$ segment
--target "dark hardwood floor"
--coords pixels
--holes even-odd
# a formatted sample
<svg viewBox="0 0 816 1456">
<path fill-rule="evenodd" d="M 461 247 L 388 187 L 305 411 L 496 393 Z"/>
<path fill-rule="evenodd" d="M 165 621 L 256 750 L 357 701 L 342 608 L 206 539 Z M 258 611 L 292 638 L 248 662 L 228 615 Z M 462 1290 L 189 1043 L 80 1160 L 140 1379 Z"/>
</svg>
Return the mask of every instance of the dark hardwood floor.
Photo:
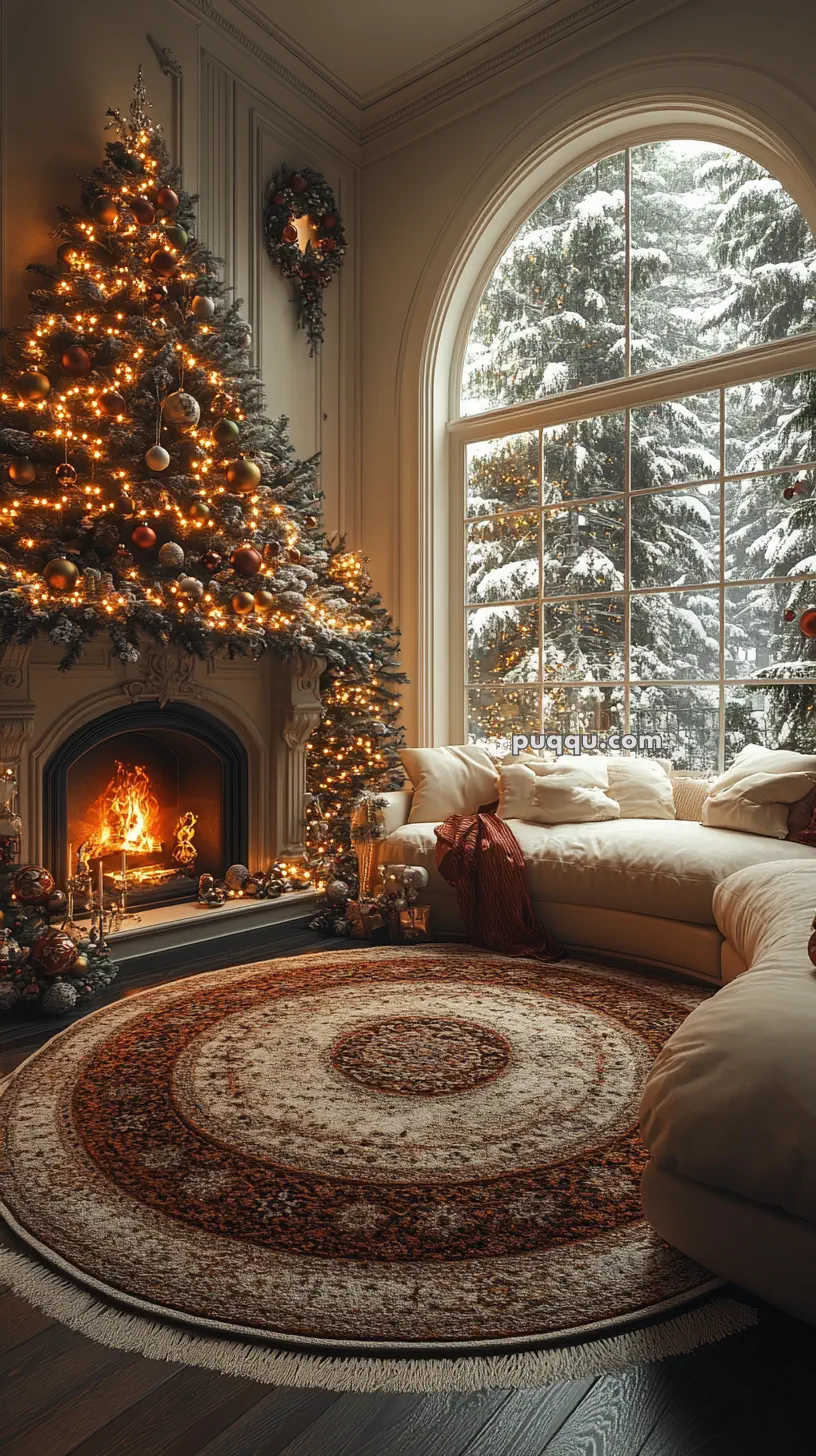
<svg viewBox="0 0 816 1456">
<path fill-rule="evenodd" d="M 4 1456 L 217 1456 L 763 1456 L 816 1452 L 816 1417 L 810 1392 L 816 1358 L 816 1329 L 764 1308 L 757 1327 L 689 1355 L 592 1380 L 561 1383 L 542 1390 L 489 1391 L 473 1396 L 361 1396 L 275 1388 L 124 1354 L 77 1336 L 0 1287 L 0 1453 Z M 0 1021 L 0 1078 L 70 1019 L 58 1022 L 21 1015 Z M 295 924 L 242 945 L 234 963 L 313 950 L 340 952 L 342 947 Z M 108 1001 L 163 980 L 214 967 L 200 951 L 170 968 L 156 961 L 135 965 L 108 990 Z"/>
</svg>

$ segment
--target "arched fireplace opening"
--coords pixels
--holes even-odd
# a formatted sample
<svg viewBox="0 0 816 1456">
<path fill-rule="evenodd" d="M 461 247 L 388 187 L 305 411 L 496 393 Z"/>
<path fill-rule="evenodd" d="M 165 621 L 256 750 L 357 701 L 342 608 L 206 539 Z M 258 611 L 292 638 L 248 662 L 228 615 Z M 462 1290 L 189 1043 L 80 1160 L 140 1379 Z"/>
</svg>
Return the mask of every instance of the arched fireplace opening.
<svg viewBox="0 0 816 1456">
<path fill-rule="evenodd" d="M 43 778 L 43 795 L 45 863 L 56 866 L 63 883 L 68 871 L 69 844 L 75 853 L 83 843 L 90 860 L 102 860 L 107 886 L 114 889 L 126 853 L 129 904 L 160 904 L 193 897 L 199 874 L 205 872 L 220 876 L 234 861 L 246 862 L 248 850 L 248 765 L 245 747 L 231 730 L 194 703 L 170 703 L 161 708 L 154 702 L 118 707 L 83 726 L 63 742 L 47 762 Z"/>
</svg>

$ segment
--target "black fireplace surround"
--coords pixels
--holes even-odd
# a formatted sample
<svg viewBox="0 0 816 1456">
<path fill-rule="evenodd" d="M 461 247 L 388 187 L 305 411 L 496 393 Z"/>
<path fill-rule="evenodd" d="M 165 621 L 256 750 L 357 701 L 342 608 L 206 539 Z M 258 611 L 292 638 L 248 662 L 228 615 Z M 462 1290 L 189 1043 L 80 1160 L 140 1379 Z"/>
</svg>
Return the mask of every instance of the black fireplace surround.
<svg viewBox="0 0 816 1456">
<path fill-rule="evenodd" d="M 124 705 L 96 718 L 66 739 L 49 759 L 43 775 L 44 862 L 53 868 L 62 884 L 67 873 L 68 816 L 69 776 L 72 769 L 81 774 L 80 762 L 102 745 L 110 744 L 110 767 L 116 758 L 162 756 L 181 783 L 199 762 L 199 773 L 206 773 L 206 792 L 212 795 L 220 785 L 220 803 L 214 804 L 210 814 L 202 816 L 200 837 L 205 852 L 196 869 L 221 875 L 232 862 L 246 863 L 248 848 L 248 762 L 245 747 L 231 730 L 195 704 L 171 703 L 161 708 L 155 701 Z M 181 790 L 185 807 L 193 807 L 189 782 Z"/>
</svg>

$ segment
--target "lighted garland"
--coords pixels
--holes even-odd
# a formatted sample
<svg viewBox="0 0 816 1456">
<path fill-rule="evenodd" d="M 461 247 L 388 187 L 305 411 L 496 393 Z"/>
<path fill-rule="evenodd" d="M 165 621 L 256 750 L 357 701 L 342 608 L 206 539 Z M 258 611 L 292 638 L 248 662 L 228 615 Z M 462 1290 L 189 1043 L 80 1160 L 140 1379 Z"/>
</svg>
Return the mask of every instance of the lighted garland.
<svg viewBox="0 0 816 1456">
<path fill-rule="evenodd" d="M 324 339 L 324 315 L 322 295 L 342 265 L 347 246 L 343 224 L 331 189 L 325 178 L 307 166 L 293 169 L 284 164 L 274 176 L 269 187 L 264 215 L 264 228 L 267 251 L 286 278 L 295 282 L 298 311 L 298 326 L 306 330 L 313 356 Z"/>
</svg>

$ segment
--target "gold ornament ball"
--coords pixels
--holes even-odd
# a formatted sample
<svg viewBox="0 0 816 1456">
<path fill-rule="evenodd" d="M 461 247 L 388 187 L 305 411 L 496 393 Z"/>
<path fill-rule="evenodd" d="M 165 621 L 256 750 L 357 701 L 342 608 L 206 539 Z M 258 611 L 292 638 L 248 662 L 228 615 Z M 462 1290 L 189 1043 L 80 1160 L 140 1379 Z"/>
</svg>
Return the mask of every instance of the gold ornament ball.
<svg viewBox="0 0 816 1456">
<path fill-rule="evenodd" d="M 115 501 L 115 508 L 118 514 L 124 517 L 132 516 L 135 508 L 133 500 L 125 494 L 120 494 Z"/>
<path fill-rule="evenodd" d="M 44 566 L 42 574 L 45 582 L 49 589 L 59 592 L 73 590 L 79 578 L 79 570 L 74 563 L 64 558 L 54 558 Z"/>
<path fill-rule="evenodd" d="M 273 593 L 264 589 L 255 593 L 254 600 L 256 607 L 261 610 L 268 610 L 275 606 L 275 597 Z"/>
<path fill-rule="evenodd" d="M 240 436 L 240 428 L 237 422 L 227 417 L 221 417 L 213 428 L 212 433 L 214 440 L 223 447 L 235 444 Z"/>
<path fill-rule="evenodd" d="M 57 480 L 61 486 L 66 487 L 73 485 L 77 479 L 77 472 L 74 466 L 66 461 L 59 464 L 55 469 L 55 475 Z"/>
<path fill-rule="evenodd" d="M 255 603 L 253 595 L 247 591 L 239 591 L 234 593 L 231 599 L 232 610 L 239 615 L 245 615 L 254 611 Z"/>
<path fill-rule="evenodd" d="M 253 461 L 241 458 L 227 465 L 226 472 L 226 480 L 231 489 L 239 494 L 250 494 L 257 488 L 261 479 L 261 471 Z"/>
<path fill-rule="evenodd" d="M 32 461 L 26 457 L 21 457 L 9 463 L 8 472 L 10 480 L 16 484 L 24 485 L 32 482 L 36 476 L 36 469 Z"/>
<path fill-rule="evenodd" d="M 165 470 L 170 464 L 170 456 L 166 449 L 160 445 L 154 445 L 145 453 L 145 462 L 150 470 L 157 472 Z"/>
<path fill-rule="evenodd" d="M 51 389 L 51 383 L 46 375 L 37 371 L 29 371 L 20 376 L 17 382 L 17 391 L 20 398 L 29 403 L 41 402 L 47 397 Z"/>
<path fill-rule="evenodd" d="M 94 220 L 106 227 L 112 227 L 118 219 L 118 210 L 115 203 L 111 197 L 103 193 L 95 199 L 91 207 L 91 212 Z"/>
<path fill-rule="evenodd" d="M 180 592 L 190 600 L 196 602 L 202 600 L 204 593 L 204 587 L 202 582 L 194 577 L 189 576 L 181 578 L 178 584 Z"/>
<path fill-rule="evenodd" d="M 72 970 L 73 974 L 80 974 L 86 972 L 90 967 L 90 963 L 88 957 L 79 953 L 73 963 Z"/>
<path fill-rule="evenodd" d="M 177 259 L 168 249 L 157 249 L 150 255 L 149 264 L 152 270 L 158 277 L 165 278 L 171 277 L 177 268 Z"/>
<path fill-rule="evenodd" d="M 215 311 L 215 304 L 212 298 L 204 294 L 198 294 L 193 297 L 190 307 L 193 317 L 197 320 L 203 322 L 209 321 L 214 317 Z"/>
<path fill-rule="evenodd" d="M 199 422 L 201 410 L 197 400 L 190 394 L 182 390 L 178 390 L 167 396 L 162 407 L 162 417 L 166 423 L 180 430 L 187 430 L 196 426 Z"/>
</svg>

